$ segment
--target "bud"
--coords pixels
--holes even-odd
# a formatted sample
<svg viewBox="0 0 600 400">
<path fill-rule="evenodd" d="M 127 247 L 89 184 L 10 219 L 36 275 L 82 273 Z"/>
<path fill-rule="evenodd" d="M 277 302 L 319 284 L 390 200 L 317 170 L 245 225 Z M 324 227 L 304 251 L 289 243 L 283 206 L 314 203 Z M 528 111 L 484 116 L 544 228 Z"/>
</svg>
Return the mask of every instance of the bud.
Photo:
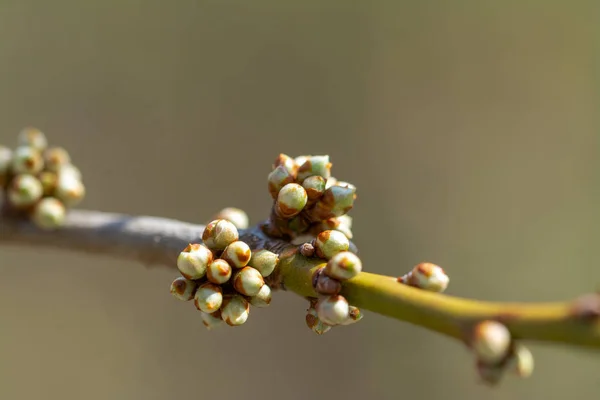
<svg viewBox="0 0 600 400">
<path fill-rule="evenodd" d="M 267 250 L 262 249 L 252 252 L 250 264 L 254 269 L 258 270 L 263 277 L 266 277 L 272 274 L 279 262 L 279 258 L 277 254 Z"/>
<path fill-rule="evenodd" d="M 251 267 L 244 267 L 236 273 L 233 279 L 233 285 L 236 290 L 240 293 L 247 296 L 256 296 L 264 284 L 264 280 L 259 271 Z"/>
<path fill-rule="evenodd" d="M 72 163 L 68 152 L 64 148 L 60 147 L 52 147 L 45 150 L 43 154 L 44 164 L 45 162 L 44 168 L 49 171 L 56 172 L 64 165 Z"/>
<path fill-rule="evenodd" d="M 230 222 L 239 230 L 247 229 L 249 225 L 249 219 L 247 214 L 242 210 L 238 208 L 228 207 L 221 210 L 213 219 L 216 220 L 220 219 L 224 219 Z"/>
<path fill-rule="evenodd" d="M 222 320 L 220 311 L 217 311 L 211 314 L 200 311 L 200 314 L 203 325 L 209 330 L 211 330 L 223 325 L 224 321 Z"/>
<path fill-rule="evenodd" d="M 184 301 L 188 301 L 194 298 L 197 286 L 197 283 L 191 280 L 189 280 L 183 277 L 177 277 L 171 284 L 170 291 L 173 296 L 178 299 Z"/>
<path fill-rule="evenodd" d="M 256 307 L 263 308 L 268 306 L 271 302 L 272 296 L 272 292 L 269 286 L 265 284 L 261 288 L 257 295 L 250 298 L 249 300 L 250 304 Z"/>
<path fill-rule="evenodd" d="M 26 146 L 22 146 L 15 149 L 13 153 L 11 169 L 14 174 L 30 174 L 34 175 L 38 173 L 43 169 L 44 165 L 42 156 L 40 152 L 32 147 Z"/>
<path fill-rule="evenodd" d="M 205 245 L 212 250 L 216 250 L 216 251 L 225 249 L 228 245 L 238 240 L 239 238 L 239 234 L 237 229 L 234 224 L 224 219 L 217 219 L 219 220 L 214 220 L 207 225 L 202 235 L 202 239 Z"/>
<path fill-rule="evenodd" d="M 534 360 L 533 356 L 531 352 L 528 348 L 521 344 L 517 343 L 515 346 L 513 355 L 514 363 L 514 367 L 515 371 L 519 377 L 524 378 L 530 377 L 533 372 L 534 366 Z"/>
<path fill-rule="evenodd" d="M 328 260 L 337 254 L 348 250 L 349 246 L 349 240 L 343 233 L 333 230 L 327 230 L 319 233 L 314 241 L 314 245 L 317 256 Z"/>
<path fill-rule="evenodd" d="M 330 259 L 325 267 L 325 274 L 335 279 L 342 280 L 350 279 L 359 274 L 362 270 L 362 264 L 360 259 L 354 254 L 348 251 L 344 251 L 337 254 Z"/>
<path fill-rule="evenodd" d="M 301 182 L 310 176 L 320 176 L 326 180 L 331 176 L 331 165 L 328 154 L 323 156 L 311 156 L 299 167 L 298 171 L 298 175 L 297 179 Z"/>
<path fill-rule="evenodd" d="M 207 313 L 212 313 L 216 311 L 221 307 L 223 300 L 222 290 L 220 286 L 208 282 L 199 286 L 196 291 L 194 298 L 194 303 L 197 309 Z"/>
<path fill-rule="evenodd" d="M 80 171 L 75 165 L 71 164 L 62 164 L 57 167 L 58 168 L 57 173 L 59 176 L 63 176 L 69 175 L 73 177 L 78 180 L 82 180 L 82 175 Z"/>
<path fill-rule="evenodd" d="M 349 313 L 348 318 L 344 321 L 339 324 L 344 325 L 349 325 L 355 323 L 359 321 L 363 318 L 363 314 L 361 312 L 358 308 L 353 306 L 349 306 Z"/>
<path fill-rule="evenodd" d="M 295 157 L 294 162 L 295 160 L 296 165 L 301 166 L 312 156 L 309 155 L 300 155 L 302 156 Z"/>
<path fill-rule="evenodd" d="M 55 191 L 55 196 L 63 202 L 67 207 L 71 207 L 81 202 L 85 195 L 85 188 L 81 180 L 70 174 L 58 174 L 58 180 Z"/>
<path fill-rule="evenodd" d="M 313 277 L 313 286 L 316 292 L 323 295 L 332 295 L 339 294 L 342 288 L 341 282 L 337 280 L 330 277 L 323 273 L 324 269 L 325 268 L 321 268 L 316 271 Z"/>
<path fill-rule="evenodd" d="M 307 194 L 304 188 L 298 184 L 294 183 L 289 183 L 282 188 L 277 196 L 276 209 L 277 215 L 285 219 L 289 219 L 299 214 L 307 203 Z"/>
<path fill-rule="evenodd" d="M 202 278 L 205 274 L 208 266 L 213 260 L 213 254 L 207 247 L 201 244 L 189 244 L 179 255 L 177 261 L 177 266 L 181 274 L 188 279 L 192 279 L 193 280 Z"/>
<path fill-rule="evenodd" d="M 221 311 L 221 317 L 228 325 L 233 326 L 238 326 L 243 324 L 247 321 L 249 314 L 249 302 L 239 295 L 232 295 L 234 296 L 229 296 L 224 299 Z"/>
<path fill-rule="evenodd" d="M 231 265 L 232 267 L 239 268 L 245 267 L 248 263 L 251 257 L 251 251 L 249 246 L 245 242 L 241 241 L 235 241 L 227 246 L 224 250 L 221 257 Z"/>
<path fill-rule="evenodd" d="M 399 282 L 433 292 L 444 292 L 449 283 L 449 277 L 442 268 L 434 264 L 425 262 L 417 265 L 408 273 L 398 279 Z"/>
<path fill-rule="evenodd" d="M 208 280 L 213 283 L 218 284 L 222 284 L 228 281 L 232 274 L 232 269 L 228 262 L 222 259 L 216 259 L 208 265 L 206 275 Z"/>
<path fill-rule="evenodd" d="M 298 166 L 293 158 L 289 157 L 289 156 L 284 154 L 280 154 L 277 158 L 274 163 L 273 168 L 274 169 L 280 166 L 283 166 L 289 173 L 289 174 L 295 178 L 297 175 L 298 170 Z"/>
<path fill-rule="evenodd" d="M 317 312 L 314 308 L 310 308 L 307 312 L 305 320 L 308 327 L 314 332 L 319 335 L 321 335 L 329 331 L 333 327 L 326 324 L 321 321 L 318 316 Z"/>
<path fill-rule="evenodd" d="M 282 164 L 273 170 L 268 176 L 268 189 L 273 199 L 277 199 L 279 191 L 286 185 L 294 182 L 295 178 Z"/>
<path fill-rule="evenodd" d="M 58 175 L 54 172 L 46 171 L 42 171 L 38 176 L 38 178 L 42 184 L 43 190 L 44 195 L 49 196 L 53 195 L 56 189 L 58 182 Z"/>
<path fill-rule="evenodd" d="M 320 320 L 329 325 L 337 325 L 346 321 L 349 317 L 349 305 L 346 299 L 340 295 L 320 297 L 315 307 Z"/>
<path fill-rule="evenodd" d="M 325 220 L 330 218 L 342 216 L 352 209 L 356 195 L 356 189 L 347 187 L 333 186 L 326 190 L 323 196 L 317 201 L 315 205 L 308 214 L 310 219 L 315 222 Z"/>
<path fill-rule="evenodd" d="M 51 197 L 43 198 L 34 206 L 32 217 L 32 220 L 37 227 L 46 230 L 51 230 L 56 229 L 64 225 L 66 214 L 65 206 L 58 199 Z"/>
<path fill-rule="evenodd" d="M 503 360 L 509 353 L 511 342 L 511 335 L 506 326 L 496 321 L 488 320 L 480 323 L 475 326 L 471 343 L 471 346 L 478 359 L 487 364 L 496 364 Z"/>
<path fill-rule="evenodd" d="M 43 150 L 47 147 L 48 143 L 46 137 L 44 133 L 38 129 L 33 127 L 26 127 L 20 131 L 17 137 L 17 142 L 18 146 L 26 146 L 31 147 L 39 151 Z"/>
<path fill-rule="evenodd" d="M 307 193 L 308 203 L 312 203 L 322 196 L 325 191 L 325 179 L 320 176 L 310 176 L 303 181 L 302 185 L 304 189 L 305 189 Z"/>
<path fill-rule="evenodd" d="M 43 189 L 39 180 L 33 176 L 28 174 L 22 174 L 16 176 L 12 181 L 7 192 L 8 200 L 13 207 L 20 208 L 26 208 L 33 205 L 42 197 Z"/>
<path fill-rule="evenodd" d="M 338 181 L 336 178 L 332 177 L 331 177 L 326 180 L 326 190 L 330 188 L 331 187 L 336 185 Z"/>
</svg>

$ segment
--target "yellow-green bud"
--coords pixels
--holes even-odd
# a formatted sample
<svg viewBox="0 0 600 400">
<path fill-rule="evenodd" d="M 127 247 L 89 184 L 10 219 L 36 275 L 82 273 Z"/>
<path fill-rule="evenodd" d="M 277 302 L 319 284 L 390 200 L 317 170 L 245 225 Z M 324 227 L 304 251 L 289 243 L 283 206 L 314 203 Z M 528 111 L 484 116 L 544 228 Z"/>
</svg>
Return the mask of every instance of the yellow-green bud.
<svg viewBox="0 0 600 400">
<path fill-rule="evenodd" d="M 59 173 L 58 180 L 55 191 L 55 196 L 63 202 L 68 207 L 74 206 L 80 203 L 85 196 L 85 187 L 80 179 L 78 179 L 73 175 Z"/>
<path fill-rule="evenodd" d="M 328 260 L 337 254 L 349 250 L 349 240 L 343 233 L 335 230 L 327 230 L 322 232 L 315 238 L 314 245 L 317 256 Z"/>
<path fill-rule="evenodd" d="M 285 166 L 281 165 L 273 170 L 268 176 L 268 189 L 273 199 L 277 199 L 279 191 L 286 185 L 294 182 L 295 178 Z"/>
<path fill-rule="evenodd" d="M 251 267 L 244 267 L 236 273 L 233 279 L 233 284 L 235 289 L 240 293 L 247 296 L 256 296 L 264 284 L 264 280 L 260 273 L 255 269 Z"/>
<path fill-rule="evenodd" d="M 45 150 L 43 154 L 44 162 L 45 163 L 44 168 L 49 171 L 58 172 L 63 165 L 70 164 L 71 160 L 68 152 L 64 148 L 60 147 L 52 147 Z"/>
<path fill-rule="evenodd" d="M 42 171 L 44 164 L 42 156 L 40 152 L 32 147 L 26 146 L 22 146 L 15 149 L 13 153 L 11 169 L 14 174 L 30 174 L 34 175 Z"/>
<path fill-rule="evenodd" d="M 249 301 L 253 306 L 261 308 L 267 307 L 271 303 L 272 295 L 271 288 L 265 284 L 261 288 L 256 296 L 250 297 Z"/>
<path fill-rule="evenodd" d="M 40 228 L 46 230 L 51 230 L 56 229 L 64 225 L 66 214 L 65 206 L 58 199 L 51 197 L 43 198 L 34 206 L 31 218 L 35 225 Z"/>
<path fill-rule="evenodd" d="M 26 208 L 33 205 L 42 197 L 43 189 L 41 182 L 31 174 L 22 174 L 16 176 L 11 182 L 7 192 L 8 200 L 13 207 L 20 208 Z"/>
<path fill-rule="evenodd" d="M 326 190 L 325 185 L 325 180 L 323 177 L 315 175 L 316 176 L 311 176 L 305 179 L 302 184 L 307 193 L 308 201 L 313 202 L 322 196 Z"/>
<path fill-rule="evenodd" d="M 17 137 L 17 142 L 18 146 L 28 146 L 40 151 L 44 150 L 48 144 L 47 139 L 44 133 L 38 129 L 33 127 L 26 127 L 20 131 Z"/>
<path fill-rule="evenodd" d="M 533 372 L 534 368 L 534 360 L 533 356 L 531 352 L 528 348 L 518 342 L 515 346 L 513 356 L 514 369 L 518 376 L 522 378 L 526 378 L 530 376 Z"/>
<path fill-rule="evenodd" d="M 232 296 L 227 296 L 223 301 L 221 312 L 221 317 L 228 325 L 233 326 L 238 326 L 243 324 L 247 321 L 249 314 L 249 302 L 240 295 L 234 295 Z"/>
<path fill-rule="evenodd" d="M 56 189 L 58 182 L 58 177 L 57 173 L 49 171 L 43 171 L 37 175 L 42 185 L 44 195 L 49 196 L 53 195 Z"/>
<path fill-rule="evenodd" d="M 278 255 L 272 252 L 267 250 L 262 249 L 252 252 L 250 261 L 250 265 L 255 269 L 259 271 L 262 276 L 265 277 L 269 276 L 275 269 L 279 263 L 279 259 Z"/>
<path fill-rule="evenodd" d="M 222 284 L 228 281 L 232 274 L 232 269 L 228 262 L 222 259 L 215 259 L 207 268 L 206 276 L 209 281 L 216 284 Z"/>
<path fill-rule="evenodd" d="M 235 241 L 227 246 L 224 250 L 221 257 L 229 263 L 232 267 L 239 268 L 245 267 L 248 263 L 251 257 L 251 251 L 249 246 L 245 242 L 241 241 Z"/>
<path fill-rule="evenodd" d="M 178 299 L 184 301 L 188 301 L 194 298 L 195 293 L 197 288 L 197 284 L 195 281 L 189 280 L 183 277 L 177 277 L 171 284 L 170 291 L 173 296 Z"/>
<path fill-rule="evenodd" d="M 237 229 L 234 224 L 224 219 L 219 219 L 210 222 L 206 227 L 202 235 L 202 239 L 205 245 L 212 250 L 218 251 L 226 248 L 230 244 L 238 240 L 239 238 L 239 234 Z"/>
<path fill-rule="evenodd" d="M 314 176 L 315 175 L 320 176 L 327 180 L 331 175 L 330 173 L 332 164 L 330 163 L 329 156 L 325 155 L 321 156 L 311 156 L 299 167 L 298 171 L 298 175 L 297 180 L 302 181 L 310 176 Z"/>
<path fill-rule="evenodd" d="M 362 264 L 360 259 L 353 253 L 346 251 L 335 254 L 330 260 L 329 260 L 325 268 L 325 274 L 333 278 L 340 280 L 345 280 L 350 279 L 359 274 L 362 269 Z"/>
<path fill-rule="evenodd" d="M 222 290 L 220 286 L 208 282 L 199 286 L 196 291 L 194 298 L 194 303 L 197 309 L 207 313 L 212 313 L 216 311 L 221 307 L 223 300 Z"/>
<path fill-rule="evenodd" d="M 277 196 L 276 209 L 278 216 L 285 219 L 289 219 L 299 214 L 307 203 L 307 194 L 305 189 L 301 185 L 294 183 L 289 183 L 282 188 Z"/>
<path fill-rule="evenodd" d="M 213 260 L 213 254 L 207 247 L 201 244 L 189 244 L 179 255 L 177 261 L 177 266 L 181 274 L 185 277 L 192 280 L 200 279 L 205 275 L 207 267 Z"/>
</svg>

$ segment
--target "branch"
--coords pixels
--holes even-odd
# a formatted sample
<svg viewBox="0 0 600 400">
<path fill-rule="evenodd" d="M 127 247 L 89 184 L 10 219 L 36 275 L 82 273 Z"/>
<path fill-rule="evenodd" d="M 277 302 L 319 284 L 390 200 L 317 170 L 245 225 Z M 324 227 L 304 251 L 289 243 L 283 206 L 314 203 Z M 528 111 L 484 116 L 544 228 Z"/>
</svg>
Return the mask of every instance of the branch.
<svg viewBox="0 0 600 400">
<path fill-rule="evenodd" d="M 363 272 L 357 276 L 343 283 L 342 293 L 352 305 L 386 316 L 411 323 L 458 339 L 466 343 L 475 324 L 483 320 L 496 320 L 504 323 L 515 338 L 529 340 L 562 343 L 580 347 L 600 349 L 600 294 L 591 294 L 569 302 L 545 303 L 495 303 L 464 299 L 425 291 L 398 283 L 396 278 Z M 62 249 L 85 253 L 92 253 L 139 261 L 147 265 L 160 265 L 175 269 L 177 256 L 189 243 L 199 242 L 204 226 L 156 217 L 135 217 L 119 214 L 71 209 L 63 226 L 57 231 L 43 231 L 24 219 L 15 219 L 5 215 L 0 217 L 0 243 Z M 306 297 L 317 297 L 311 282 L 314 272 L 324 266 L 324 261 L 316 258 L 306 258 L 297 252 L 296 247 L 283 240 L 267 237 L 258 227 L 240 231 L 240 238 L 253 249 L 265 248 L 279 254 L 281 259 L 277 276 L 282 288 Z"/>
</svg>

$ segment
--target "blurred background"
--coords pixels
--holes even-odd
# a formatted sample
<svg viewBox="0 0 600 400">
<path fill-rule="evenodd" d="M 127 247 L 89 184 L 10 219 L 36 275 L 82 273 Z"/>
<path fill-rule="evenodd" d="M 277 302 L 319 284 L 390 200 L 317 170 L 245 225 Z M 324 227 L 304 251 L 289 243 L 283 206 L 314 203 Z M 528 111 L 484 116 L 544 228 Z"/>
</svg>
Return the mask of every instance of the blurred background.
<svg viewBox="0 0 600 400">
<path fill-rule="evenodd" d="M 91 2 L 11 0 L 0 2 L 0 142 L 13 145 L 20 129 L 29 124 L 44 130 L 52 143 L 67 147 L 84 174 L 88 195 L 81 208 L 160 216 L 203 223 L 224 206 L 244 207 L 255 223 L 266 216 L 270 206 L 265 179 L 277 154 L 330 154 L 334 176 L 357 184 L 359 197 L 353 211 L 355 236 L 366 270 L 397 276 L 424 260 L 442 265 L 451 276 L 450 294 L 489 300 L 541 301 L 565 300 L 599 288 L 599 139 L 600 3 L 592 1 L 422 2 L 373 2 L 177 1 L 104 0 Z M 193 305 L 174 300 L 167 290 L 177 272 L 102 257 L 1 246 L 0 255 L 0 398 L 5 399 L 305 399 L 540 399 L 595 398 L 600 390 L 599 354 L 533 344 L 537 370 L 529 380 L 508 379 L 496 390 L 478 384 L 471 357 L 462 344 L 417 327 L 368 313 L 361 323 L 317 337 L 304 325 L 305 301 L 291 294 L 278 293 L 269 309 L 255 309 L 244 327 L 206 332 Z"/>
</svg>

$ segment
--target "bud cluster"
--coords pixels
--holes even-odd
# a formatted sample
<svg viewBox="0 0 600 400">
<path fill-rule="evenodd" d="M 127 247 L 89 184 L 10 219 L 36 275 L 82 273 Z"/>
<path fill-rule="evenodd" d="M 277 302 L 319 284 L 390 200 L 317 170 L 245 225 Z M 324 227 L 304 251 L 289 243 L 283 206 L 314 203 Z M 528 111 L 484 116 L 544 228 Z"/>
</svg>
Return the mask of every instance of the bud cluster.
<svg viewBox="0 0 600 400">
<path fill-rule="evenodd" d="M 67 208 L 79 204 L 85 196 L 85 189 L 79 169 L 72 164 L 69 153 L 62 147 L 50 147 L 44 133 L 37 129 L 29 127 L 24 129 L 18 134 L 16 147 L 13 149 L 0 145 L 0 184 L 4 192 L 4 204 L 7 210 L 17 214 L 26 216 L 39 228 L 49 230 L 58 228 L 64 224 Z"/>
<path fill-rule="evenodd" d="M 470 342 L 470 347 L 475 355 L 477 372 L 484 383 L 491 385 L 499 383 L 506 371 L 512 371 L 518 376 L 522 378 L 528 377 L 532 374 L 534 365 L 533 357 L 529 349 L 520 343 L 515 343 L 507 327 L 498 321 L 488 320 L 477 323 L 473 330 Z"/>
<path fill-rule="evenodd" d="M 449 277 L 442 268 L 437 265 L 428 262 L 424 262 L 417 265 L 408 273 L 398 278 L 398 282 L 429 291 L 441 293 L 445 291 L 449 283 Z"/>
<path fill-rule="evenodd" d="M 284 154 L 280 154 L 273 165 L 272 170 L 268 177 L 268 189 L 274 201 L 270 218 L 262 227 L 269 236 L 294 238 L 307 233 L 315 235 L 325 230 L 338 230 L 351 239 L 351 219 L 345 215 L 352 209 L 356 196 L 356 187 L 348 183 L 339 181 L 331 176 L 331 164 L 327 155 L 319 156 L 301 156 L 294 159 Z"/>
<path fill-rule="evenodd" d="M 170 290 L 174 297 L 184 301 L 194 300 L 195 307 L 200 311 L 203 323 L 209 330 L 225 323 L 231 326 L 242 325 L 247 321 L 251 305 L 257 307 L 267 307 L 271 301 L 271 289 L 264 279 L 273 273 L 279 262 L 277 254 L 264 250 L 251 251 L 250 247 L 244 242 L 239 240 L 239 233 L 236 225 L 227 218 L 215 219 L 207 225 L 202 235 L 202 243 L 190 244 L 179 254 L 177 261 L 177 267 L 182 276 L 177 278 L 172 282 Z M 242 226 L 246 223 L 237 209 L 226 209 L 219 214 L 224 217 L 228 216 L 237 221 L 237 226 Z"/>
</svg>

